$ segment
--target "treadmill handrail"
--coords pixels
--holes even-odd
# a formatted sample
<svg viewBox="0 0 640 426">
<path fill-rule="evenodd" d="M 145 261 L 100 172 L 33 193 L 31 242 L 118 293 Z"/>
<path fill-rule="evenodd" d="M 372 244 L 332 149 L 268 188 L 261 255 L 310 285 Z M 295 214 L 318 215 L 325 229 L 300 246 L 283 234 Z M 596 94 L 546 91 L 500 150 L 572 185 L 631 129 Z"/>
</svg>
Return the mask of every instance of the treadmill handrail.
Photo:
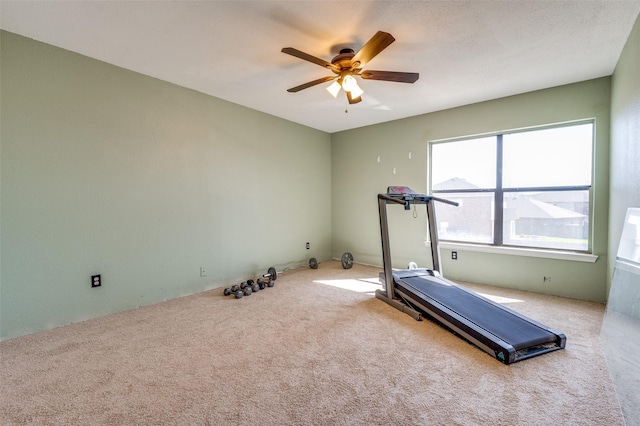
<svg viewBox="0 0 640 426">
<path fill-rule="evenodd" d="M 448 204 L 455 206 L 459 206 L 459 203 L 451 200 L 449 200 L 431 195 L 421 194 L 412 194 L 390 193 L 385 194 L 378 194 L 378 198 L 390 202 L 406 205 L 411 202 L 418 203 L 427 203 L 432 200 Z"/>
<path fill-rule="evenodd" d="M 383 199 L 383 200 L 400 204 L 406 205 L 408 201 L 403 198 L 394 198 L 386 194 L 379 194 L 378 197 L 379 199 Z"/>
</svg>

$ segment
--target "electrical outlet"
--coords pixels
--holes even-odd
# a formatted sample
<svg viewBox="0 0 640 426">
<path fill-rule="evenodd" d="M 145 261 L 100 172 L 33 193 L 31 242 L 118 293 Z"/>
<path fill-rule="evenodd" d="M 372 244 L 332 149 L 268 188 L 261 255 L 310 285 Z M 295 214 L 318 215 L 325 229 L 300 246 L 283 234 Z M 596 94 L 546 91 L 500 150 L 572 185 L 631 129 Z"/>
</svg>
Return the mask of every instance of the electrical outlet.
<svg viewBox="0 0 640 426">
<path fill-rule="evenodd" d="M 206 277 L 206 271 L 204 266 L 201 266 L 200 269 L 200 277 Z"/>
<path fill-rule="evenodd" d="M 451 255 L 452 260 L 457 260 L 458 258 L 457 251 L 453 251 L 452 250 Z"/>
<path fill-rule="evenodd" d="M 308 241 L 306 244 L 306 249 L 309 250 L 310 248 L 310 244 Z"/>
<path fill-rule="evenodd" d="M 91 287 L 93 288 L 97 287 L 101 287 L 101 275 L 92 275 L 91 278 Z"/>
<path fill-rule="evenodd" d="M 551 277 L 549 276 L 544 276 L 543 278 L 543 282 L 551 282 Z"/>
</svg>

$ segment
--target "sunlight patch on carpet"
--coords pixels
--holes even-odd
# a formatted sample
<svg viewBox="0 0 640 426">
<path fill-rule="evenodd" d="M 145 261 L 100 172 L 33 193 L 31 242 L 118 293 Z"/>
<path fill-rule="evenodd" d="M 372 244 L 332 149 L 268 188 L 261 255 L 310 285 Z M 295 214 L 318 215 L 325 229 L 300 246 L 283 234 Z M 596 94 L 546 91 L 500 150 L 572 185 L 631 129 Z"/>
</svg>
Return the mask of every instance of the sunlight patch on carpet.
<svg viewBox="0 0 640 426">
<path fill-rule="evenodd" d="M 482 293 L 479 292 L 477 293 L 488 299 L 494 302 L 502 304 L 516 303 L 520 303 L 524 302 L 523 300 L 510 298 Z"/>
<path fill-rule="evenodd" d="M 359 279 L 348 279 L 326 280 L 315 280 L 312 282 L 316 283 L 331 286 L 356 292 L 365 293 L 372 293 L 376 290 L 381 288 L 378 278 L 361 278 Z"/>
</svg>

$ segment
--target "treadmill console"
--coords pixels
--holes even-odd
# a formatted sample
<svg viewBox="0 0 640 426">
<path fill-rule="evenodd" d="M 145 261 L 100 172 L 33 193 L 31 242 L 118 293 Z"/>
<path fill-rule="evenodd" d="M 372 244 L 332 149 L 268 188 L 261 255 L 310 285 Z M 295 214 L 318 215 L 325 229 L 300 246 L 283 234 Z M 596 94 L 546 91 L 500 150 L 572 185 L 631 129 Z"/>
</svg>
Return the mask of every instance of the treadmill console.
<svg viewBox="0 0 640 426">
<path fill-rule="evenodd" d="M 410 210 L 410 203 L 427 204 L 433 197 L 429 195 L 421 194 L 417 193 L 410 188 L 405 186 L 389 186 L 387 189 L 387 197 L 397 200 L 404 200 L 405 210 Z M 383 196 L 383 194 L 379 194 L 379 196 Z"/>
<path fill-rule="evenodd" d="M 411 194 L 409 195 L 417 194 L 411 188 L 403 186 L 389 186 L 387 190 L 388 195 L 389 194 L 400 194 L 402 195 L 407 194 Z"/>
</svg>

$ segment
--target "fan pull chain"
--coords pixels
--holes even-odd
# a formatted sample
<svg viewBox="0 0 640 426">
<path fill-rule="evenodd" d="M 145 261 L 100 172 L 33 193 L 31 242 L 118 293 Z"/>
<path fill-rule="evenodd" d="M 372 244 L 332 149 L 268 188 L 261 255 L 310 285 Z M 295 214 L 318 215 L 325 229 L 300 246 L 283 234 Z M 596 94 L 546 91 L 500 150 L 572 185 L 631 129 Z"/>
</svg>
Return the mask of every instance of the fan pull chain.
<svg viewBox="0 0 640 426">
<path fill-rule="evenodd" d="M 347 101 L 345 104 L 345 114 L 348 113 L 348 105 L 349 105 Z"/>
<path fill-rule="evenodd" d="M 416 205 L 414 202 L 413 208 L 414 206 L 413 213 L 413 218 L 417 218 L 418 217 L 417 208 L 416 210 Z"/>
</svg>

